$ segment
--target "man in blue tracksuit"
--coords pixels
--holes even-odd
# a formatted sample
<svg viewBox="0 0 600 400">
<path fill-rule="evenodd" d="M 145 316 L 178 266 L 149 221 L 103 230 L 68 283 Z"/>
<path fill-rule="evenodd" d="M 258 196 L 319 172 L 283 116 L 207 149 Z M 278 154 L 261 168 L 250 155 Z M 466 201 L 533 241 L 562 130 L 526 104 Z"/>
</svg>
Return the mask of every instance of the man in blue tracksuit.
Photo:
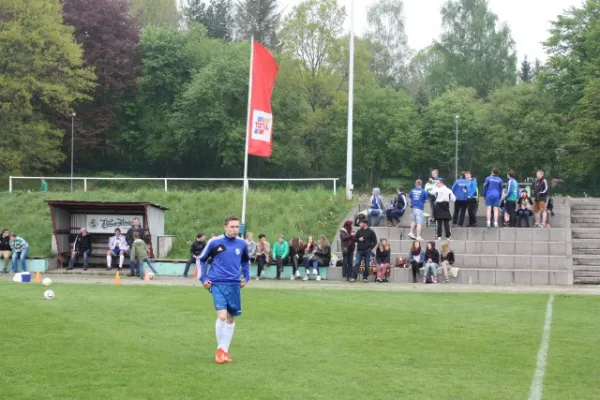
<svg viewBox="0 0 600 400">
<path fill-rule="evenodd" d="M 466 179 L 466 173 L 462 171 L 458 180 L 454 182 L 452 187 L 452 191 L 456 198 L 454 205 L 454 212 L 452 220 L 453 226 L 457 225 L 463 228 L 465 216 L 467 210 L 468 200 L 468 192 L 467 187 L 469 182 Z"/>
<path fill-rule="evenodd" d="M 468 226 L 473 227 L 477 226 L 476 217 L 478 207 L 479 197 L 477 182 L 476 178 L 472 177 L 470 171 L 465 172 L 465 178 L 467 181 L 467 206 L 469 217 L 469 222 Z"/>
<path fill-rule="evenodd" d="M 212 293 L 214 306 L 217 313 L 216 328 L 216 334 L 218 345 L 215 361 L 219 364 L 233 361 L 228 353 L 235 326 L 234 318 L 242 314 L 240 291 L 250 279 L 250 267 L 248 249 L 246 241 L 238 237 L 239 221 L 237 217 L 231 216 L 226 218 L 224 228 L 225 234 L 214 238 L 209 241 L 199 257 L 200 263 L 200 271 L 198 279 L 202 282 L 203 286 Z M 209 259 L 211 259 L 210 270 L 207 269 Z"/>
<path fill-rule="evenodd" d="M 392 208 L 386 210 L 386 215 L 388 222 L 388 226 L 399 226 L 401 217 L 403 216 L 406 210 L 408 202 L 407 198 L 403 191 L 403 187 L 398 185 L 396 198 L 392 202 Z"/>
<path fill-rule="evenodd" d="M 516 206 L 519 195 L 519 186 L 515 178 L 515 174 L 513 170 L 509 170 L 507 174 L 508 183 L 507 186 L 507 190 L 505 200 L 505 208 L 510 217 L 509 224 L 510 227 L 516 227 Z"/>
<path fill-rule="evenodd" d="M 498 175 L 498 169 L 493 167 L 491 176 L 486 178 L 483 189 L 483 195 L 485 199 L 487 218 L 487 227 L 491 229 L 491 214 L 493 208 L 494 216 L 494 228 L 499 228 L 498 221 L 500 200 L 502 196 L 502 187 L 503 181 Z"/>
</svg>

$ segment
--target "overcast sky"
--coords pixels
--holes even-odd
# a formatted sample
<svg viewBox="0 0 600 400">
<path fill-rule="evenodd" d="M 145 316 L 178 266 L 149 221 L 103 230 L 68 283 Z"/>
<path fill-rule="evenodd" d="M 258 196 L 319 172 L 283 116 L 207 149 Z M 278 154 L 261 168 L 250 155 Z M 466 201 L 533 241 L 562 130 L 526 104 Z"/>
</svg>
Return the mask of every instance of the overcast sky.
<svg viewBox="0 0 600 400">
<path fill-rule="evenodd" d="M 551 21 L 556 20 L 556 16 L 573 5 L 579 6 L 583 0 L 489 0 L 491 10 L 498 15 L 500 21 L 508 23 L 517 47 L 518 55 L 520 60 L 526 54 L 530 60 L 538 58 L 544 61 L 546 57 L 541 43 L 547 39 Z M 406 31 L 410 47 L 416 50 L 422 49 L 440 36 L 441 30 L 441 21 L 440 10 L 446 0 L 404 0 L 405 9 Z M 358 34 L 362 33 L 366 27 L 366 9 L 376 0 L 355 0 L 356 13 L 355 18 L 355 28 Z M 279 0 L 281 7 L 285 7 L 286 12 L 290 12 L 293 6 L 299 4 L 302 0 Z M 338 0 L 338 4 L 345 6 L 349 15 L 350 0 Z M 350 27 L 348 19 L 345 27 Z"/>
</svg>

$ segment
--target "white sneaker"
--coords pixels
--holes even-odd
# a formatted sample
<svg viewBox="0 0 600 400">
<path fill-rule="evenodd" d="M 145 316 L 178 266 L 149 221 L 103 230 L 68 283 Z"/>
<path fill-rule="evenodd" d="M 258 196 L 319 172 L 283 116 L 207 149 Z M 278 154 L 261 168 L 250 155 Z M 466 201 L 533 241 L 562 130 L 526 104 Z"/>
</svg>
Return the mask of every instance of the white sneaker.
<svg viewBox="0 0 600 400">
<path fill-rule="evenodd" d="M 316 280 L 319 281 L 321 281 L 321 279 L 320 275 L 318 276 L 317 276 Z"/>
<path fill-rule="evenodd" d="M 413 233 L 414 232 L 409 232 L 408 235 L 408 237 L 414 240 L 418 240 L 417 239 Z"/>
<path fill-rule="evenodd" d="M 312 272 L 313 275 L 318 275 L 317 269 L 313 269 Z"/>
<path fill-rule="evenodd" d="M 425 240 L 420 236 L 418 236 L 415 240 L 421 241 Z"/>
<path fill-rule="evenodd" d="M 306 275 L 303 279 L 303 281 L 308 281 L 309 279 L 308 275 Z"/>
<path fill-rule="evenodd" d="M 295 276 L 291 276 L 290 279 L 291 280 L 295 280 Z"/>
<path fill-rule="evenodd" d="M 299 271 L 297 269 L 295 276 L 298 278 L 301 276 Z"/>
<path fill-rule="evenodd" d="M 259 279 L 260 281 L 260 277 L 257 276 L 255 279 L 258 281 Z"/>
</svg>

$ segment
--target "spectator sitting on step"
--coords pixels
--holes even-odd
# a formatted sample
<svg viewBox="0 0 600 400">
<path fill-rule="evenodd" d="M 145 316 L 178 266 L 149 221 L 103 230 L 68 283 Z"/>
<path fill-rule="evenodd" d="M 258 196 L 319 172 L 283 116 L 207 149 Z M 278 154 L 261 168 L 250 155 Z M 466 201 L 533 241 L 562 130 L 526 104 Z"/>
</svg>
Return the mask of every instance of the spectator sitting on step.
<svg viewBox="0 0 600 400">
<path fill-rule="evenodd" d="M 385 207 L 384 200 L 382 196 L 379 188 L 373 188 L 372 195 L 370 199 L 370 206 L 368 212 L 368 222 L 371 227 L 372 223 L 372 217 L 375 216 L 377 217 L 375 226 L 380 225 L 383 215 L 385 212 Z"/>
<path fill-rule="evenodd" d="M 328 266 L 331 259 L 331 248 L 325 236 L 321 235 L 319 238 L 312 257 L 311 262 L 313 269 L 312 271 L 313 275 L 316 275 L 316 280 L 319 281 L 321 280 L 320 271 L 320 267 L 324 266 Z M 309 279 L 309 272 L 310 268 L 308 268 L 304 279 L 305 281 Z"/>
<path fill-rule="evenodd" d="M 277 272 L 276 273 L 276 279 L 279 280 L 282 272 L 283 272 L 283 264 L 288 262 L 287 258 L 289 254 L 289 244 L 284 239 L 284 235 L 279 235 L 277 240 L 275 244 L 273 245 L 272 250 L 272 256 L 276 263 Z"/>
<path fill-rule="evenodd" d="M 26 260 L 29 250 L 29 246 L 27 242 L 22 238 L 18 236 L 15 232 L 9 234 L 10 239 L 9 243 L 11 248 L 12 254 L 12 270 L 15 274 L 17 271 L 17 262 L 20 258 L 21 262 L 21 272 L 26 272 Z"/>
<path fill-rule="evenodd" d="M 532 209 L 533 202 L 529 195 L 527 190 L 522 190 L 519 198 L 517 202 L 517 215 L 518 221 L 517 226 L 522 228 L 522 223 L 524 220 L 527 227 L 530 227 L 529 221 L 529 217 L 533 216 Z"/>
<path fill-rule="evenodd" d="M 305 268 L 306 277 L 308 276 L 310 271 L 310 263 L 312 260 L 316 246 L 312 235 L 308 235 L 307 241 L 302 247 L 302 262 Z"/>
<path fill-rule="evenodd" d="M 265 264 L 269 265 L 268 264 L 269 260 L 269 256 L 271 253 L 271 248 L 269 243 L 267 240 L 266 235 L 261 233 L 258 237 L 259 237 L 259 241 L 257 244 L 256 253 L 255 253 L 257 264 L 257 273 L 256 280 L 260 280 L 261 275 Z"/>
<path fill-rule="evenodd" d="M 201 254 L 206 245 L 206 237 L 203 232 L 198 233 L 195 241 L 191 244 L 190 251 L 190 257 L 186 263 L 183 275 L 185 279 L 188 275 L 189 270 L 192 264 L 198 264 L 198 261 Z"/>
<path fill-rule="evenodd" d="M 113 257 L 119 256 L 119 272 L 121 272 L 125 256 L 129 248 L 125 237 L 121 235 L 121 231 L 118 227 L 114 230 L 115 235 L 109 238 L 109 249 L 107 252 L 107 270 L 111 270 L 112 258 Z M 135 276 L 135 270 L 132 270 L 129 276 Z"/>
<path fill-rule="evenodd" d="M 0 236 L 0 257 L 3 258 L 3 265 L 2 274 L 8 274 L 8 265 L 11 259 L 11 250 L 9 233 L 8 229 L 3 229 Z"/>
<path fill-rule="evenodd" d="M 83 269 L 85 272 L 88 268 L 88 260 L 90 255 L 92 251 L 92 244 L 91 239 L 86 229 L 87 228 L 81 228 L 80 233 L 75 239 L 73 245 L 73 249 L 67 270 L 73 270 L 75 264 L 80 256 L 84 257 L 83 258 Z"/>
<path fill-rule="evenodd" d="M 408 256 L 408 261 L 411 266 L 412 270 L 413 279 L 413 283 L 417 283 L 417 277 L 419 273 L 420 269 L 423 265 L 424 257 L 424 252 L 421 246 L 420 241 L 416 240 L 412 243 Z"/>
<path fill-rule="evenodd" d="M 388 282 L 386 275 L 391 265 L 390 258 L 390 246 L 387 241 L 387 239 L 381 239 L 376 251 L 376 257 L 377 275 L 376 282 L 379 283 Z"/>
<path fill-rule="evenodd" d="M 388 222 L 388 226 L 392 227 L 393 226 L 399 227 L 401 218 L 404 214 L 406 210 L 408 203 L 407 196 L 404 194 L 402 186 L 398 186 L 396 190 L 397 190 L 397 194 L 392 203 L 392 208 L 385 211 Z"/>
<path fill-rule="evenodd" d="M 289 244 L 289 256 L 292 262 L 293 269 L 291 278 L 289 279 L 294 280 L 300 277 L 299 266 L 304 254 L 303 251 L 303 243 L 299 236 L 294 236 Z"/>
<path fill-rule="evenodd" d="M 454 252 L 449 249 L 449 244 L 446 242 L 441 245 L 441 252 L 440 256 L 441 262 L 440 266 L 443 272 L 444 279 L 444 283 L 449 283 L 448 271 L 455 262 Z"/>
<path fill-rule="evenodd" d="M 437 273 L 437 269 L 439 265 L 440 261 L 440 256 L 438 251 L 435 247 L 435 242 L 428 242 L 425 252 L 425 258 L 423 278 L 423 283 L 426 283 L 429 276 L 430 272 L 433 273 L 433 283 L 438 283 Z"/>
<path fill-rule="evenodd" d="M 257 245 L 255 241 L 253 239 L 253 233 L 249 231 L 246 238 L 246 242 L 248 247 L 248 253 L 250 261 L 250 263 L 254 263 L 256 260 L 256 251 Z"/>
<path fill-rule="evenodd" d="M 149 258 L 149 250 L 147 245 L 144 240 L 141 239 L 138 231 L 133 233 L 133 244 L 131 248 L 131 261 L 135 263 L 135 268 L 138 272 L 139 277 L 143 280 L 145 276 L 144 262 L 148 264 L 149 267 L 156 276 L 157 272 Z"/>
</svg>

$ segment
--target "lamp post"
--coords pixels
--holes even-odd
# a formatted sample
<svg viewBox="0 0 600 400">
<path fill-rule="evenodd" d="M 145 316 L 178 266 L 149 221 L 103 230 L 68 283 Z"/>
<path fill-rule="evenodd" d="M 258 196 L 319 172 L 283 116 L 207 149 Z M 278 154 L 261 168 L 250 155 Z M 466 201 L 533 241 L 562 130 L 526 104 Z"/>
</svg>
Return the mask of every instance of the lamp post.
<svg viewBox="0 0 600 400">
<path fill-rule="evenodd" d="M 73 111 L 71 115 L 72 122 L 71 127 L 71 180 L 70 184 L 71 188 L 71 192 L 73 192 L 73 181 L 74 161 L 74 119 L 76 115 L 77 114 Z"/>
<path fill-rule="evenodd" d="M 353 157 L 353 112 L 354 64 L 354 0 L 351 0 L 350 5 L 350 24 L 349 65 L 349 77 L 348 100 L 348 110 L 347 133 L 347 160 L 346 183 L 346 196 L 348 200 L 352 200 L 352 192 L 353 188 L 352 179 Z"/>
<path fill-rule="evenodd" d="M 459 122 L 460 116 L 456 114 L 455 119 L 456 126 L 455 147 L 455 181 L 458 180 L 458 147 L 459 127 Z"/>
</svg>

